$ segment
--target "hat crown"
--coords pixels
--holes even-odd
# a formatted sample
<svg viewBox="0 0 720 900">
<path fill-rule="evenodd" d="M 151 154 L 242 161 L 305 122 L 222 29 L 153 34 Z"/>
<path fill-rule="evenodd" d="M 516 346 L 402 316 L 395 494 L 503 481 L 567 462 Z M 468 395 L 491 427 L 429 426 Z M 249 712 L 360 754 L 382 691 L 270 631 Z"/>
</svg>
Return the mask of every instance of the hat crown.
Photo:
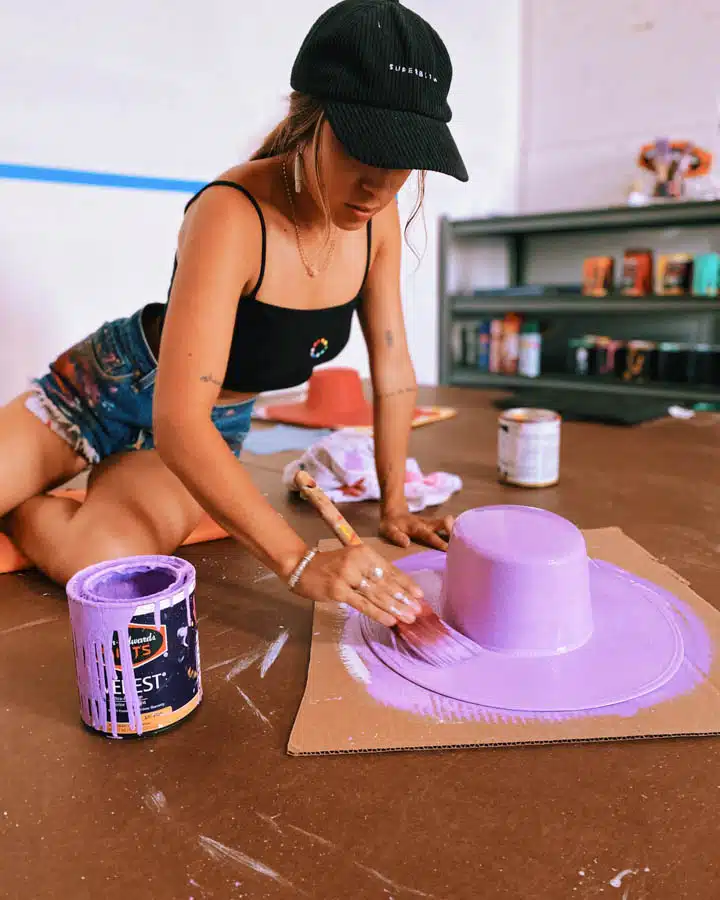
<svg viewBox="0 0 720 900">
<path fill-rule="evenodd" d="M 325 414 L 334 415 L 341 417 L 345 414 L 362 412 L 366 409 L 367 405 L 360 376 L 357 370 L 350 368 L 338 367 L 329 367 L 314 371 L 308 385 L 307 406 L 309 410 L 322 410 Z"/>
<path fill-rule="evenodd" d="M 425 20 L 395 0 L 343 0 L 328 10 L 317 20 L 304 40 L 293 67 L 291 81 L 292 88 L 324 101 L 333 101 L 421 114 L 445 122 L 450 122 L 451 112 L 447 99 L 452 79 L 452 65 L 447 49 L 438 34 Z"/>
<path fill-rule="evenodd" d="M 592 635 L 593 629 L 589 566 L 586 544 L 581 531 L 570 522 L 548 511 L 524 506 L 492 506 L 467 511 L 458 517 L 449 544 L 443 596 L 443 615 L 452 626 L 486 649 L 517 656 L 550 656 L 568 652 L 584 645 Z"/>
</svg>

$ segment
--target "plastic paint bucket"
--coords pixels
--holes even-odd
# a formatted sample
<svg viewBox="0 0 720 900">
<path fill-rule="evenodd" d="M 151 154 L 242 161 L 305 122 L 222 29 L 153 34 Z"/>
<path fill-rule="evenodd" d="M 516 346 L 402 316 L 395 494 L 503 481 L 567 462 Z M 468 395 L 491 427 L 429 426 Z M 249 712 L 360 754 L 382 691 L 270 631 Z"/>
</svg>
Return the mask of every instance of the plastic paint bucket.
<svg viewBox="0 0 720 900">
<path fill-rule="evenodd" d="M 82 720 L 88 728 L 118 738 L 155 734 L 179 723 L 199 705 L 202 695 L 195 595 L 196 576 L 194 567 L 185 560 L 169 556 L 137 556 L 101 563 L 80 571 L 68 582 L 67 590 Z"/>
</svg>

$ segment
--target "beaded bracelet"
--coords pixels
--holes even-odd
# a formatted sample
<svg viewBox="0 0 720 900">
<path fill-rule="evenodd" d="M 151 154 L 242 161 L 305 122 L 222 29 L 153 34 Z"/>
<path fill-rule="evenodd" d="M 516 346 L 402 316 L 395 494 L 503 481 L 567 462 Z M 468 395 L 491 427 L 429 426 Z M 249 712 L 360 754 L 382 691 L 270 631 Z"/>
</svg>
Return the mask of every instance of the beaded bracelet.
<svg viewBox="0 0 720 900">
<path fill-rule="evenodd" d="M 318 552 L 317 547 L 307 552 L 291 574 L 288 580 L 288 587 L 292 590 L 295 588 L 301 577 L 305 569 Z"/>
</svg>

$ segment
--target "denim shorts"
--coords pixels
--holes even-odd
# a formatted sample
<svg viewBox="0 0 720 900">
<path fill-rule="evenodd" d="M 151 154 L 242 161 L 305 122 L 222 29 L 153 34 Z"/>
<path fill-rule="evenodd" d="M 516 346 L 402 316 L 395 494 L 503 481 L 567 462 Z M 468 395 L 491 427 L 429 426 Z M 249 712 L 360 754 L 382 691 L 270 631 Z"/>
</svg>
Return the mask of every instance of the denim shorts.
<svg viewBox="0 0 720 900">
<path fill-rule="evenodd" d="M 92 465 L 117 452 L 132 450 L 153 449 L 152 411 L 157 362 L 148 344 L 142 324 L 142 309 L 131 316 L 104 323 L 98 330 L 63 353 L 51 364 L 48 373 L 32 382 L 32 392 L 26 403 L 28 409 L 71 445 L 75 452 Z M 213 407 L 212 421 L 236 456 L 240 455 L 243 443 L 250 429 L 254 399 L 238 403 Z"/>
</svg>

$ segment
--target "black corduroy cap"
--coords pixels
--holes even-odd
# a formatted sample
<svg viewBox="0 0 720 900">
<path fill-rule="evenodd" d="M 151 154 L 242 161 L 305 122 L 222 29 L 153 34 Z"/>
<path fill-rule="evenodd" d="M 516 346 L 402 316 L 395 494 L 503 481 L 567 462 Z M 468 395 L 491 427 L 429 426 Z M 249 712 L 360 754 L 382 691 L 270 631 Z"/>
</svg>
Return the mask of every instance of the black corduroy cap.
<svg viewBox="0 0 720 900">
<path fill-rule="evenodd" d="M 468 173 L 447 124 L 453 116 L 447 101 L 453 73 L 449 54 L 440 37 L 426 21 L 396 0 L 343 0 L 328 10 L 317 20 L 304 40 L 292 70 L 291 85 L 294 90 L 310 95 L 321 102 L 334 132 L 349 154 L 363 163 L 380 168 L 430 170 L 448 174 L 463 182 L 468 181 Z"/>
</svg>

